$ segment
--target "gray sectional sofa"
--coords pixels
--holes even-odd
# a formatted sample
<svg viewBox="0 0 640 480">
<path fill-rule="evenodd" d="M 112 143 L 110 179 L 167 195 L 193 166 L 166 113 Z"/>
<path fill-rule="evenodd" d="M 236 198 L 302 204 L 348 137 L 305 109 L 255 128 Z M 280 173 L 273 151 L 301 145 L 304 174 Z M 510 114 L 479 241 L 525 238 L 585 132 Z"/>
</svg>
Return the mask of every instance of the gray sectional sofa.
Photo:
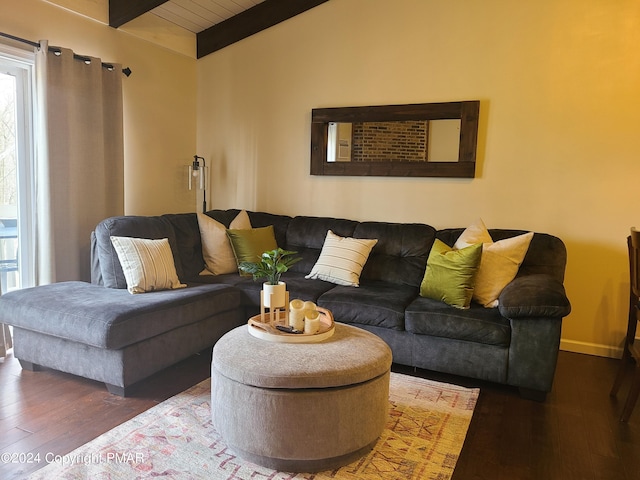
<svg viewBox="0 0 640 480">
<path fill-rule="evenodd" d="M 517 276 L 501 293 L 498 308 L 485 308 L 476 304 L 464 310 L 418 295 L 429 253 L 436 238 L 452 246 L 464 228 L 437 230 L 428 225 L 354 221 L 345 219 L 301 216 L 293 217 L 248 211 L 252 227 L 273 226 L 277 245 L 296 252 L 303 259 L 282 276 L 292 297 L 310 300 L 332 311 L 336 321 L 359 327 L 380 336 L 392 349 L 394 363 L 515 386 L 524 396 L 541 399 L 551 390 L 559 346 L 562 318 L 571 311 L 563 285 L 567 249 L 558 237 L 535 232 Z M 15 355 L 26 369 L 37 369 L 44 366 L 104 382 L 112 393 L 123 395 L 140 380 L 214 344 L 219 337 L 259 312 L 261 283 L 235 273 L 210 276 L 199 275 L 204 267 L 201 239 L 196 213 L 150 217 L 128 216 L 109 218 L 100 223 L 92 234 L 92 283 L 66 282 L 15 291 L 0 297 L 0 322 L 14 325 Z M 128 292 L 123 272 L 110 239 L 111 235 L 156 239 L 168 237 L 178 275 L 187 288 L 133 295 Z M 359 287 L 351 287 L 305 278 L 318 259 L 328 230 L 343 237 L 374 238 L 378 240 L 362 271 Z M 209 210 L 208 215 L 228 227 L 240 210 Z M 495 241 L 525 233 L 519 230 L 489 230 Z"/>
</svg>

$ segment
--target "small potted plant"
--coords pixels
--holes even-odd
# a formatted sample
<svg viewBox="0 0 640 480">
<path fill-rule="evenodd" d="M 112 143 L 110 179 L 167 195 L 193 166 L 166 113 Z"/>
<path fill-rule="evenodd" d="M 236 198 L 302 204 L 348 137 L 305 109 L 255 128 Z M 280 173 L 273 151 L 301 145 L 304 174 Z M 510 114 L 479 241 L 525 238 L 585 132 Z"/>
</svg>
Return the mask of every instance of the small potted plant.
<svg viewBox="0 0 640 480">
<path fill-rule="evenodd" d="M 264 303 L 266 307 L 275 308 L 284 307 L 286 287 L 285 283 L 280 281 L 281 275 L 289 269 L 292 265 L 301 260 L 301 257 L 292 257 L 298 252 L 284 250 L 280 248 L 273 250 L 267 251 L 262 254 L 259 262 L 241 262 L 239 266 L 240 270 L 246 273 L 253 274 L 253 280 L 266 279 L 263 285 L 264 297 Z"/>
</svg>

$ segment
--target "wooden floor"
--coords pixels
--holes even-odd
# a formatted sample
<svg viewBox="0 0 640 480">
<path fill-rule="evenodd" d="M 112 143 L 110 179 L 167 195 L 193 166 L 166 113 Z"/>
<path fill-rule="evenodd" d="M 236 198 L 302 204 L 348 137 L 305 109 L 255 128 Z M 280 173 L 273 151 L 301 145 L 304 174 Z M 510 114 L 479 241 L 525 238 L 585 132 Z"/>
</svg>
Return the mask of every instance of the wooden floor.
<svg viewBox="0 0 640 480">
<path fill-rule="evenodd" d="M 481 392 L 464 447 L 453 476 L 454 480 L 490 479 L 495 480 L 573 480 L 640 480 L 640 404 L 627 425 L 617 422 L 627 388 L 621 392 L 619 401 L 607 395 L 617 367 L 617 360 L 561 352 L 553 390 L 544 404 L 521 399 L 514 389 L 394 366 L 395 371 L 481 388 Z M 63 455 L 143 411 L 209 376 L 210 355 L 202 352 L 142 383 L 129 399 L 108 394 L 102 384 L 70 375 L 48 370 L 41 372 L 22 371 L 17 361 L 12 356 L 0 361 L 0 454 L 16 454 L 11 460 L 27 460 L 40 453 L 41 463 L 6 462 L 6 455 L 0 455 L 0 480 L 22 478 L 46 464 L 44 457 L 48 454 Z"/>
</svg>

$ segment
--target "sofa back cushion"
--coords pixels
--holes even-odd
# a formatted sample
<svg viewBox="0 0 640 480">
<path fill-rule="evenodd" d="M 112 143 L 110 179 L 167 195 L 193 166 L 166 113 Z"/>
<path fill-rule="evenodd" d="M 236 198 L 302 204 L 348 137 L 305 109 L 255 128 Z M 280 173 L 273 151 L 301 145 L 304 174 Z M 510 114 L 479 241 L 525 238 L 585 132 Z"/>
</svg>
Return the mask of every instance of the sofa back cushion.
<svg viewBox="0 0 640 480">
<path fill-rule="evenodd" d="M 238 209 L 232 209 L 224 210 L 214 209 L 206 212 L 206 216 L 207 215 L 224 225 L 227 228 L 229 228 L 230 224 L 237 216 L 241 211 Z"/>
<path fill-rule="evenodd" d="M 196 213 L 183 213 L 181 214 L 170 214 L 162 215 L 162 218 L 169 222 L 173 228 L 176 248 L 173 253 L 177 260 L 176 267 L 180 266 L 180 270 L 178 270 L 178 276 L 182 282 L 187 282 L 198 278 L 199 274 L 205 267 L 200 233 Z"/>
<path fill-rule="evenodd" d="M 292 219 L 286 233 L 286 250 L 296 251 L 301 260 L 291 267 L 291 271 L 305 274 L 309 274 L 319 258 L 328 231 L 331 230 L 335 234 L 341 237 L 352 237 L 357 223 L 356 221 L 326 217 L 297 216 Z"/>
<path fill-rule="evenodd" d="M 287 249 L 297 251 L 302 260 L 292 267 L 292 271 L 309 274 L 319 257 L 328 229 L 342 237 L 348 237 L 378 240 L 367 260 L 360 278 L 361 282 L 372 281 L 384 281 L 397 284 L 419 287 L 426 267 L 426 260 L 435 237 L 435 228 L 421 224 L 405 224 L 378 222 L 359 222 L 351 220 L 322 217 L 297 216 L 292 219 L 287 230 Z"/>
<path fill-rule="evenodd" d="M 426 224 L 408 224 L 377 222 L 359 222 L 352 220 L 329 217 L 300 216 L 292 217 L 261 212 L 247 211 L 253 228 L 273 225 L 277 243 L 279 247 L 296 252 L 302 260 L 292 266 L 290 270 L 297 273 L 309 274 L 318 260 L 328 231 L 332 231 L 339 236 L 378 240 L 366 263 L 361 276 L 361 281 L 383 281 L 403 285 L 408 285 L 418 288 L 424 275 L 428 255 L 435 238 L 436 229 Z M 210 210 L 207 214 L 227 227 L 239 212 L 238 208 L 227 210 Z"/>
<path fill-rule="evenodd" d="M 285 248 L 286 240 L 286 233 L 291 217 L 284 215 L 280 215 L 261 212 L 257 212 L 247 211 L 251 224 L 252 228 L 259 228 L 269 226 L 273 226 L 277 245 L 282 248 Z M 227 210 L 211 210 L 207 212 L 207 215 L 229 228 L 230 223 L 234 220 L 240 211 L 237 209 L 229 209 Z"/>
<path fill-rule="evenodd" d="M 378 240 L 374 247 L 361 275 L 361 281 L 384 281 L 396 284 L 419 287 L 424 275 L 428 256 L 435 238 L 436 229 L 426 224 L 408 223 L 362 222 L 357 225 L 354 232 L 354 238 L 374 238 Z"/>
<path fill-rule="evenodd" d="M 562 283 L 564 279 L 567 255 L 565 246 L 561 239 L 552 235 L 541 233 L 534 233 L 527 252 L 518 272 L 518 276 L 522 275 L 537 274 L 548 274 Z M 527 233 L 527 230 L 499 229 L 489 229 L 489 232 L 494 242 L 513 237 Z M 453 246 L 457 239 L 464 230 L 464 228 L 443 229 L 437 232 L 437 237 L 448 245 Z"/>
<path fill-rule="evenodd" d="M 110 237 L 115 236 L 155 239 L 167 238 L 173 254 L 178 277 L 182 278 L 182 266 L 179 258 L 176 254 L 178 246 L 172 223 L 164 216 L 147 217 L 143 216 L 118 216 L 108 218 L 99 223 L 94 230 L 95 247 L 93 251 L 97 257 L 103 284 L 107 287 L 114 288 L 127 289 L 127 283 L 116 252 Z"/>
<path fill-rule="evenodd" d="M 273 226 L 275 236 L 278 247 L 285 248 L 286 242 L 286 233 L 290 222 L 292 218 L 285 215 L 280 215 L 261 212 L 247 212 L 248 214 L 253 228 L 258 228 L 270 226 Z"/>
</svg>

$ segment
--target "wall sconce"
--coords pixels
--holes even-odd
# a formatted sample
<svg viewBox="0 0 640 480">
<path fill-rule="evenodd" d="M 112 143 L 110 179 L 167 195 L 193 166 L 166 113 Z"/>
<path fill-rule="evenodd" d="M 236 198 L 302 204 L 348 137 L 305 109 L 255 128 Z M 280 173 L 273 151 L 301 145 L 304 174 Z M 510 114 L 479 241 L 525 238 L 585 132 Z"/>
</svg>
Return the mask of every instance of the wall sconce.
<svg viewBox="0 0 640 480">
<path fill-rule="evenodd" d="M 206 203 L 206 193 L 208 177 L 208 171 L 204 157 L 194 155 L 194 159 L 192 163 L 188 168 L 188 187 L 190 191 L 195 188 L 203 191 L 203 196 L 202 213 L 206 213 L 207 206 Z M 200 160 L 202 161 L 202 165 L 200 164 Z"/>
</svg>

